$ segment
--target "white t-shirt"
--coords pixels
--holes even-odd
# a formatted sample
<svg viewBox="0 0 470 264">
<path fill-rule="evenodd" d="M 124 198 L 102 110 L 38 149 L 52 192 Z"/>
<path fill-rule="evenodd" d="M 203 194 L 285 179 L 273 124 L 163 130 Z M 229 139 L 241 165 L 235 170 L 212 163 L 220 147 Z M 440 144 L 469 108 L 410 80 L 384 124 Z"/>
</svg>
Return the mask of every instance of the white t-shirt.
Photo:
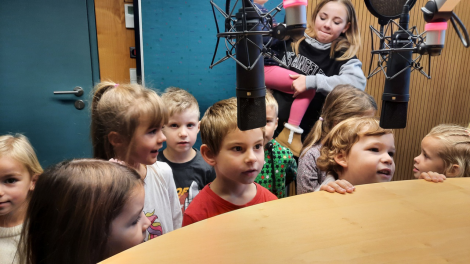
<svg viewBox="0 0 470 264">
<path fill-rule="evenodd" d="M 173 176 L 172 171 L 168 164 L 157 161 L 156 163 L 147 166 L 147 173 L 144 182 L 145 194 L 144 213 L 150 221 L 152 223 L 147 230 L 145 241 L 180 228 L 182 224 L 182 214 Z"/>
</svg>

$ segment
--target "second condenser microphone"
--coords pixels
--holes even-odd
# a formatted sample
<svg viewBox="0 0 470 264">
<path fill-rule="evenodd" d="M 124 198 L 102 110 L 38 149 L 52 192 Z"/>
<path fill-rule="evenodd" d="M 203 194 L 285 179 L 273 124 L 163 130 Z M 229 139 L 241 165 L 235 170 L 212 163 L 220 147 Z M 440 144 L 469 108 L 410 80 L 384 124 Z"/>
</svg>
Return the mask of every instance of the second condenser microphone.
<svg viewBox="0 0 470 264">
<path fill-rule="evenodd" d="M 288 33 L 287 33 L 294 41 L 302 37 L 306 28 L 307 20 L 306 12 L 307 6 L 307 0 L 283 0 L 283 6 L 285 10 L 286 29 Z"/>
</svg>

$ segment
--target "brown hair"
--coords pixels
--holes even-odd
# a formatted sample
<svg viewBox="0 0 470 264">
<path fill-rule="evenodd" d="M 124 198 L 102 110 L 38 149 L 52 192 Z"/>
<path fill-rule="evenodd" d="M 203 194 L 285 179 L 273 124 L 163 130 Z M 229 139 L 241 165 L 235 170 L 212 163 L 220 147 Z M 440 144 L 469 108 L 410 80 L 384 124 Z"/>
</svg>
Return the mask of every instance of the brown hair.
<svg viewBox="0 0 470 264">
<path fill-rule="evenodd" d="M 439 139 L 445 147 L 439 150 L 438 155 L 444 161 L 445 171 L 444 175 L 451 169 L 453 164 L 459 165 L 460 173 L 455 177 L 470 177 L 470 134 L 467 128 L 458 125 L 450 124 L 440 124 L 432 129 L 426 136 L 433 137 Z"/>
<path fill-rule="evenodd" d="M 334 159 L 338 154 L 348 155 L 353 145 L 359 141 L 362 136 L 380 136 L 386 134 L 393 134 L 393 131 L 389 129 L 384 129 L 380 127 L 377 119 L 369 117 L 355 117 L 344 120 L 333 128 L 324 139 L 322 142 L 322 146 L 320 150 L 321 155 L 317 160 L 317 167 L 322 171 L 329 172 L 333 174 L 336 179 L 338 179 L 338 174 L 343 171 L 343 167 L 337 163 Z"/>
<path fill-rule="evenodd" d="M 101 160 L 83 159 L 62 162 L 47 169 L 38 180 L 27 212 L 20 241 L 20 263 L 96 263 L 108 257 L 107 239 L 111 231 L 111 223 L 120 213 L 134 188 L 144 184 L 138 173 L 134 170 L 119 164 Z"/>
<path fill-rule="evenodd" d="M 28 139 L 24 135 L 20 134 L 16 134 L 14 135 L 6 135 L 0 136 L 0 156 L 7 156 L 12 158 L 24 165 L 30 174 L 30 176 L 42 174 L 43 170 L 39 162 L 35 152 Z"/>
<path fill-rule="evenodd" d="M 168 113 L 161 99 L 156 92 L 137 84 L 118 84 L 111 82 L 102 82 L 95 86 L 91 112 L 91 134 L 94 153 L 93 154 L 94 158 L 98 158 L 108 160 L 115 157 L 114 149 L 108 139 L 109 133 L 113 131 L 118 133 L 126 138 L 129 146 L 132 144 L 135 130 L 140 124 L 142 118 L 148 118 L 151 122 L 148 127 L 157 127 L 166 123 L 168 119 Z"/>
<path fill-rule="evenodd" d="M 167 108 L 170 117 L 174 115 L 174 114 L 178 114 L 188 109 L 191 109 L 198 112 L 198 119 L 200 118 L 200 114 L 199 107 L 198 103 L 195 97 L 187 91 L 183 89 L 175 87 L 170 87 L 165 90 L 161 97 Z"/>
<path fill-rule="evenodd" d="M 333 58 L 335 57 L 335 53 L 340 51 L 344 52 L 341 57 L 335 59 L 339 61 L 346 60 L 350 59 L 355 56 L 359 49 L 361 45 L 361 39 L 357 21 L 356 13 L 353 5 L 350 0 L 322 0 L 315 8 L 312 15 L 310 19 L 307 19 L 307 28 L 305 32 L 309 37 L 314 38 L 316 37 L 315 28 L 315 20 L 319 12 L 323 6 L 330 2 L 337 2 L 342 3 L 345 7 L 348 15 L 347 22 L 350 23 L 349 27 L 345 33 L 332 42 L 331 47 L 330 57 Z M 305 40 L 305 36 L 304 36 L 292 44 L 295 52 L 298 53 L 298 49 L 301 41 Z"/>
<path fill-rule="evenodd" d="M 344 120 L 353 117 L 363 116 L 366 111 L 372 110 L 377 110 L 377 105 L 373 97 L 365 92 L 350 85 L 337 85 L 326 97 L 325 102 L 322 108 L 321 119 L 318 119 L 304 141 L 301 153 L 305 154 L 304 151 L 309 149 L 327 135 L 334 126 Z"/>
<path fill-rule="evenodd" d="M 222 100 L 216 103 L 207 109 L 201 121 L 200 128 L 202 143 L 208 146 L 209 149 L 216 155 L 219 153 L 223 140 L 228 133 L 234 130 L 238 129 L 237 124 L 237 99 L 234 97 L 228 99 Z M 264 138 L 265 132 L 264 127 L 262 127 L 263 136 Z"/>
</svg>

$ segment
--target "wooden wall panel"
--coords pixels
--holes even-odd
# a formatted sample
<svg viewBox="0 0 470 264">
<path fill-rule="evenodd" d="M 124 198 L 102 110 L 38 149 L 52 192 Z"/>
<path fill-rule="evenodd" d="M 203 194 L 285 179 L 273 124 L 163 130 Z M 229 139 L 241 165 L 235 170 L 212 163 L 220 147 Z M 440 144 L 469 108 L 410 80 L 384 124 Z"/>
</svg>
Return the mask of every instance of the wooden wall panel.
<svg viewBox="0 0 470 264">
<path fill-rule="evenodd" d="M 470 70 L 468 66 L 470 55 L 470 49 L 465 49 L 449 21 L 449 27 L 446 33 L 446 43 L 441 55 L 437 57 L 433 57 L 431 61 L 431 79 L 428 79 L 416 71 L 411 73 L 410 86 L 410 100 L 408 110 L 407 128 L 395 130 L 395 142 L 397 150 L 395 161 L 396 169 L 394 180 L 400 180 L 413 179 L 413 158 L 420 153 L 420 146 L 422 138 L 436 125 L 444 123 L 453 123 L 467 126 L 470 121 L 470 76 Z M 363 63 L 363 71 L 367 75 L 369 71 L 369 65 L 371 58 L 371 38 L 369 25 L 379 28 L 377 19 L 368 12 L 363 0 L 352 0 L 357 13 L 362 42 L 362 47 L 357 56 Z M 379 107 L 379 116 L 382 103 L 381 99 L 385 80 L 383 73 L 379 73 L 368 80 L 366 91 L 374 97 Z M 420 9 L 428 0 L 418 0 L 410 13 L 410 26 L 416 26 L 419 32 L 424 31 L 424 21 Z M 470 29 L 470 1 L 461 1 L 454 11 L 466 26 Z M 309 0 L 308 14 L 312 14 L 318 0 Z M 427 73 L 427 56 L 421 61 Z M 374 44 L 379 40 L 375 35 Z"/>
<path fill-rule="evenodd" d="M 130 57 L 129 47 L 135 46 L 134 29 L 127 29 L 125 26 L 125 18 L 124 7 L 125 1 L 103 0 L 95 0 L 95 5 L 96 21 L 98 46 L 100 69 L 100 76 L 101 80 L 111 80 L 118 83 L 123 82 L 130 82 L 129 68 L 136 68 L 136 59 Z"/>
</svg>

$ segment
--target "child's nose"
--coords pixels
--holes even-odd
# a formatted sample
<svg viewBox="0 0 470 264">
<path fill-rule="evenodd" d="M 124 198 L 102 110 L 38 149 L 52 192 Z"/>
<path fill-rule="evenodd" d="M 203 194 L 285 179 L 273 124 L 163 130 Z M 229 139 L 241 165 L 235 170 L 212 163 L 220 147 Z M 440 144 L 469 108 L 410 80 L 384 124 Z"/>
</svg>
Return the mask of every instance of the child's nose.
<svg viewBox="0 0 470 264">
<path fill-rule="evenodd" d="M 392 164 L 393 162 L 393 158 L 389 155 L 391 154 L 385 153 L 386 154 L 382 155 L 382 162 L 389 164 Z"/>
<path fill-rule="evenodd" d="M 188 135 L 187 130 L 183 125 L 179 131 L 179 135 L 180 137 L 184 137 Z"/>
<path fill-rule="evenodd" d="M 151 223 L 149 219 L 147 218 L 143 212 L 142 211 L 143 216 L 141 217 L 143 217 L 143 221 L 142 230 L 143 231 L 147 230 Z"/>
<path fill-rule="evenodd" d="M 163 132 L 164 131 L 160 130 L 158 136 L 158 142 L 162 143 L 162 142 L 166 141 L 166 137 Z"/>
<path fill-rule="evenodd" d="M 246 159 L 246 163 L 252 163 L 256 161 L 257 159 L 257 158 L 253 150 L 251 148 L 249 151 L 248 149 L 246 156 L 247 154 Z"/>
</svg>

